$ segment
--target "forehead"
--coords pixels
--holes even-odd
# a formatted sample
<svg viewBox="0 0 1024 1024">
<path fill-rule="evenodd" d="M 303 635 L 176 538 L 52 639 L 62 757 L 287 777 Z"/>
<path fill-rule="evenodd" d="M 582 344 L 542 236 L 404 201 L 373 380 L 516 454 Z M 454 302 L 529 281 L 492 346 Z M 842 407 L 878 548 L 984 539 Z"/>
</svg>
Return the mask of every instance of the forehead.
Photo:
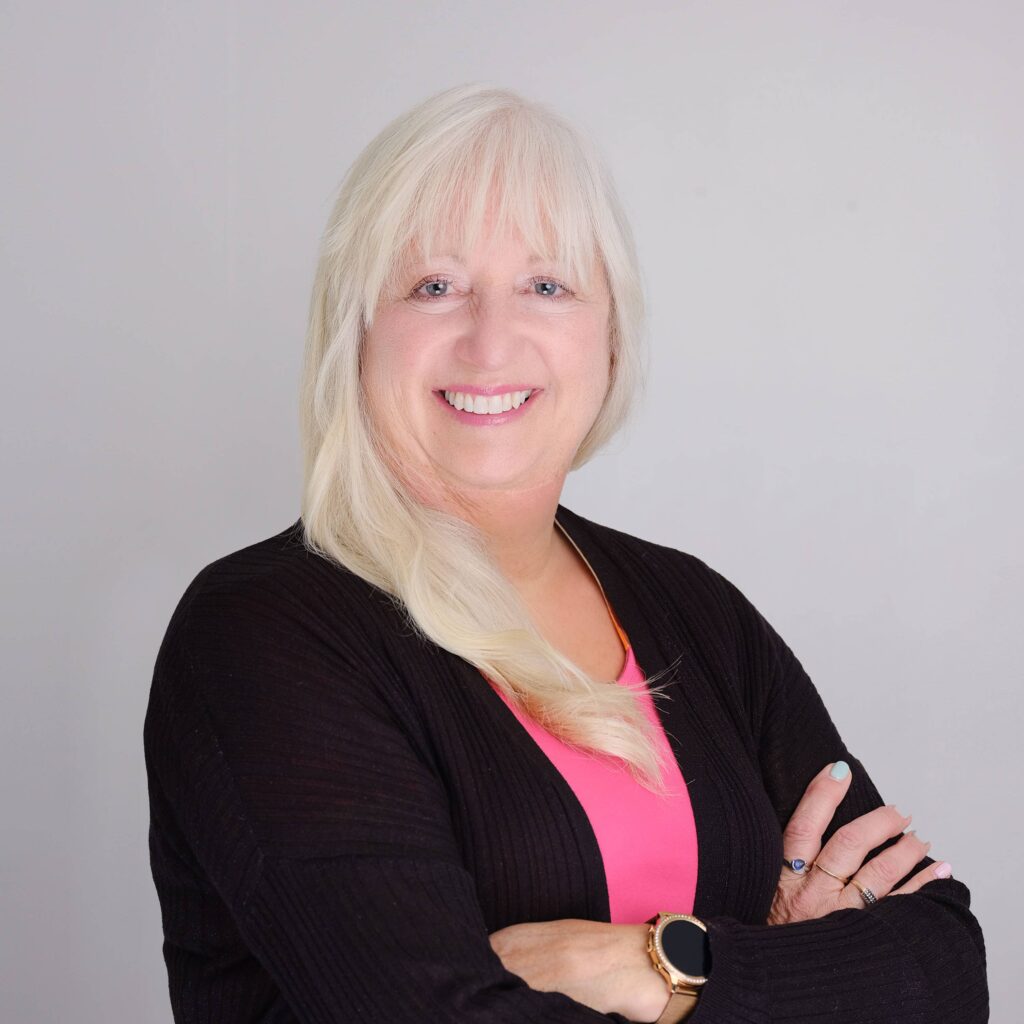
<svg viewBox="0 0 1024 1024">
<path fill-rule="evenodd" d="M 445 260 L 462 266 L 466 266 L 466 260 L 461 252 L 449 247 L 441 246 L 433 254 L 426 254 L 426 258 Z M 525 261 L 527 265 L 534 265 L 548 262 L 552 257 L 548 255 L 530 252 L 526 254 Z M 421 251 L 417 249 L 417 256 Z"/>
</svg>

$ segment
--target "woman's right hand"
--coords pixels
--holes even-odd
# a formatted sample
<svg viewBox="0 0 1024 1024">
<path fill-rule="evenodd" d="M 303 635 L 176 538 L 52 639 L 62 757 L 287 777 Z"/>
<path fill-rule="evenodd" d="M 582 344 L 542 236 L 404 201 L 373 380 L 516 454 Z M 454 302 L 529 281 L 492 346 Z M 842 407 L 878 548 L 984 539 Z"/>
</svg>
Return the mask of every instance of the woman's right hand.
<svg viewBox="0 0 1024 1024">
<path fill-rule="evenodd" d="M 910 893 L 938 877 L 948 877 L 948 865 L 929 864 L 898 889 L 892 888 L 926 855 L 931 844 L 920 841 L 912 831 L 865 863 L 868 852 L 904 830 L 911 819 L 890 805 L 877 808 L 840 827 L 823 847 L 820 841 L 850 785 L 851 773 L 845 762 L 836 762 L 839 779 L 830 774 L 834 766 L 826 765 L 810 783 L 783 833 L 783 850 L 785 858 L 803 860 L 807 866 L 800 874 L 784 864 L 767 923 L 773 925 L 822 917 L 838 909 L 867 907 L 856 882 L 871 891 L 879 902 L 884 896 Z M 839 879 L 812 865 L 816 861 Z"/>
</svg>

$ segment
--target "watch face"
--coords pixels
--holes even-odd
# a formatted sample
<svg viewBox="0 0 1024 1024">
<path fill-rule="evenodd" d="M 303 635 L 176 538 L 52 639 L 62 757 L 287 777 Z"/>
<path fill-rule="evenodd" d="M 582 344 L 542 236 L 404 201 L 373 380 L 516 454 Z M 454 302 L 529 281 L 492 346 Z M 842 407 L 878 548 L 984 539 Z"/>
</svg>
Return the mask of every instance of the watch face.
<svg viewBox="0 0 1024 1024">
<path fill-rule="evenodd" d="M 661 931 L 661 943 L 665 954 L 678 971 L 693 977 L 708 977 L 711 967 L 711 954 L 706 932 L 695 923 L 685 920 L 673 920 L 666 923 Z"/>
</svg>

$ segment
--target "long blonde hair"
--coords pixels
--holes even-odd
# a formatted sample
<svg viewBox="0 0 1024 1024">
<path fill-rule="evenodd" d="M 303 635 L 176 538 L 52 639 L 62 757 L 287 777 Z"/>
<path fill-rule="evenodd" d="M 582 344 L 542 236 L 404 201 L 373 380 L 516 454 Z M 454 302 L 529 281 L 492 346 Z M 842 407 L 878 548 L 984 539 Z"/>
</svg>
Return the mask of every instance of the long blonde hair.
<svg viewBox="0 0 1024 1024">
<path fill-rule="evenodd" d="M 653 729 L 629 688 L 591 677 L 541 636 L 521 599 L 488 551 L 481 533 L 467 520 L 417 501 L 407 479 L 400 478 L 367 409 L 360 375 L 362 342 L 380 301 L 394 292 L 412 249 L 431 254 L 439 225 L 471 251 L 487 210 L 496 202 L 499 225 L 514 224 L 534 249 L 558 260 L 587 291 L 593 274 L 603 268 L 610 290 L 610 381 L 604 404 L 576 453 L 571 470 L 583 465 L 622 427 L 643 383 L 644 298 L 632 234 L 609 174 L 592 143 L 552 111 L 509 90 L 468 83 L 437 93 L 387 125 L 358 156 L 343 179 L 322 237 L 311 302 L 300 396 L 304 475 L 301 515 L 306 546 L 390 594 L 415 631 L 478 668 L 512 703 L 565 742 L 580 749 L 621 759 L 638 782 L 655 792 L 666 792 Z"/>
</svg>

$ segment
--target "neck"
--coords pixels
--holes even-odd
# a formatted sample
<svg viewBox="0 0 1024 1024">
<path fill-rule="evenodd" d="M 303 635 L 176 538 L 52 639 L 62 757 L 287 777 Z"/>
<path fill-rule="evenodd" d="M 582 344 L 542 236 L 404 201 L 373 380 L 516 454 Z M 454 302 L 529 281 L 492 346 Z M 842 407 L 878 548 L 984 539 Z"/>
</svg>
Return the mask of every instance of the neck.
<svg viewBox="0 0 1024 1024">
<path fill-rule="evenodd" d="M 457 512 L 481 530 L 491 551 L 503 573 L 524 596 L 546 591 L 552 578 L 558 575 L 564 565 L 567 543 L 554 523 L 563 480 L 554 484 L 523 491 L 505 492 L 485 491 L 466 494 L 467 506 Z"/>
</svg>

